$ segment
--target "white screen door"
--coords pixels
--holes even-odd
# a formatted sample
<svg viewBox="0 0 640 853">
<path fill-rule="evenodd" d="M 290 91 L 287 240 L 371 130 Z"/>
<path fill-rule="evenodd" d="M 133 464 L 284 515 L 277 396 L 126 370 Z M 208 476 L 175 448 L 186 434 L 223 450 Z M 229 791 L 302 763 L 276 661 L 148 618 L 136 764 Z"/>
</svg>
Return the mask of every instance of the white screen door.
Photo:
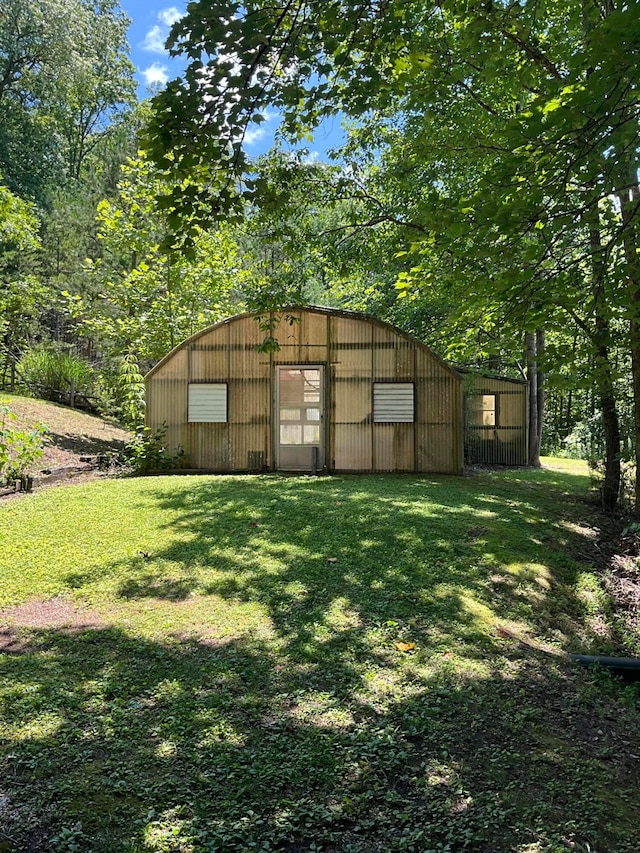
<svg viewBox="0 0 640 853">
<path fill-rule="evenodd" d="M 276 436 L 277 458 L 277 468 L 283 470 L 314 472 L 324 468 L 323 415 L 324 400 L 323 387 L 323 366 L 278 367 L 277 373 Z"/>
</svg>

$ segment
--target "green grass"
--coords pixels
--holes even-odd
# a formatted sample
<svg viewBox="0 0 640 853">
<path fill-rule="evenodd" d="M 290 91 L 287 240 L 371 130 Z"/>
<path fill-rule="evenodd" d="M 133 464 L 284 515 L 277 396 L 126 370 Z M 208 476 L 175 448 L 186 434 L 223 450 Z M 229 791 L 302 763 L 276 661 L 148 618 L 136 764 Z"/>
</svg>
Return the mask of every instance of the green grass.
<svg viewBox="0 0 640 853">
<path fill-rule="evenodd" d="M 559 651 L 637 652 L 636 637 L 619 637 L 597 574 L 585 557 L 592 547 L 586 471 L 569 460 L 549 460 L 545 471 L 514 470 L 467 477 L 171 477 L 105 481 L 47 491 L 0 505 L 1 606 L 60 595 L 98 613 L 103 627 L 73 631 L 50 628 L 26 630 L 24 653 L 0 655 L 0 831 L 0 850 L 165 851 L 188 853 L 263 851 L 350 853 L 383 851 L 527 853 L 637 851 L 638 717 L 633 690 L 571 668 Z M 496 631 L 497 626 L 528 640 L 525 644 Z"/>
</svg>

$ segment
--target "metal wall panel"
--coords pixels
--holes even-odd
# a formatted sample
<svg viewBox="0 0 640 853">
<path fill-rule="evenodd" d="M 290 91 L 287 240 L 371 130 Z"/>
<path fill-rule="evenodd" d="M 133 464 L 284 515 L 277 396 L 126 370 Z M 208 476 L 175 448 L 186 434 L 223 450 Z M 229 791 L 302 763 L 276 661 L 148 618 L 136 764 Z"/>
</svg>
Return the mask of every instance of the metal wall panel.
<svg viewBox="0 0 640 853">
<path fill-rule="evenodd" d="M 335 470 L 348 471 L 373 471 L 373 438 L 371 428 L 371 393 L 373 327 L 367 323 L 354 323 L 353 319 L 339 316 L 330 316 L 328 329 L 329 345 L 329 357 L 331 364 L 331 387 L 333 399 L 329 440 L 330 454 L 330 464 Z"/>
<path fill-rule="evenodd" d="M 353 424 L 336 423 L 334 428 L 335 438 L 335 446 L 332 464 L 333 471 L 350 471 L 369 472 L 373 470 L 372 441 L 372 434 L 370 430 L 363 431 L 361 425 Z"/>
<path fill-rule="evenodd" d="M 370 423 L 372 399 L 372 385 L 368 378 L 355 378 L 339 377 L 334 374 L 333 383 L 333 393 L 335 404 L 333 415 L 333 421 L 337 424 L 347 424 L 367 428 Z"/>
<path fill-rule="evenodd" d="M 191 458 L 197 460 L 195 466 L 199 468 L 224 471 L 234 470 L 230 438 L 230 428 L 228 424 L 190 424 L 191 430 L 190 440 Z"/>
<path fill-rule="evenodd" d="M 289 346 L 285 345 L 279 351 L 272 354 L 272 360 L 274 364 L 325 364 L 327 361 L 327 345 L 311 345 L 303 347 L 296 345 Z"/>
<path fill-rule="evenodd" d="M 257 351 L 257 346 L 264 340 L 266 332 L 260 330 L 259 325 L 253 317 L 230 321 L 227 325 L 228 345 L 230 354 L 229 365 L 229 377 L 240 380 L 244 378 L 252 379 L 257 377 L 268 379 L 270 372 L 270 361 L 269 354 Z"/>
<path fill-rule="evenodd" d="M 461 471 L 463 466 L 462 399 L 461 385 L 458 376 L 454 374 L 426 348 L 420 348 L 416 354 L 417 393 L 416 469 L 425 472 L 446 472 L 452 470 Z"/>
<path fill-rule="evenodd" d="M 146 410 L 145 415 L 147 424 L 154 430 L 163 430 L 163 442 L 173 454 L 185 446 L 183 431 L 187 423 L 187 385 L 184 377 L 174 376 L 181 371 L 176 370 L 176 365 L 168 365 L 166 370 L 159 375 L 153 383 L 147 384 L 146 393 Z M 179 359 L 178 366 L 186 366 L 186 357 L 184 353 L 183 358 Z"/>
<path fill-rule="evenodd" d="M 156 380 L 168 380 L 175 379 L 182 380 L 185 378 L 187 370 L 187 352 L 184 348 L 175 350 L 154 369 L 154 376 Z"/>
<path fill-rule="evenodd" d="M 382 472 L 405 471 L 405 472 L 414 470 L 414 446 L 415 424 L 387 424 L 381 423 L 375 425 L 373 432 L 373 446 L 374 470 Z"/>
<path fill-rule="evenodd" d="M 326 346 L 328 338 L 328 315 L 316 313 L 308 312 L 301 312 L 301 318 L 302 328 L 301 339 L 305 345 L 319 345 Z"/>
</svg>

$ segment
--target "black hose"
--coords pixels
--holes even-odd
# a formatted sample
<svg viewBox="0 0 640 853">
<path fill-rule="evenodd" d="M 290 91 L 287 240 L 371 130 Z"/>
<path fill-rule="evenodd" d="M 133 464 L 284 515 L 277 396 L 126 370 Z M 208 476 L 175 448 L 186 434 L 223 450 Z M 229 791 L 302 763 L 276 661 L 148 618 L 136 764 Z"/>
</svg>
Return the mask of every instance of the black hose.
<svg viewBox="0 0 640 853">
<path fill-rule="evenodd" d="M 640 680 L 640 659 L 636 658 L 630 658 L 586 655 L 578 654 L 570 654 L 569 658 L 573 661 L 585 667 L 597 666 L 607 670 L 630 681 L 636 681 Z"/>
</svg>

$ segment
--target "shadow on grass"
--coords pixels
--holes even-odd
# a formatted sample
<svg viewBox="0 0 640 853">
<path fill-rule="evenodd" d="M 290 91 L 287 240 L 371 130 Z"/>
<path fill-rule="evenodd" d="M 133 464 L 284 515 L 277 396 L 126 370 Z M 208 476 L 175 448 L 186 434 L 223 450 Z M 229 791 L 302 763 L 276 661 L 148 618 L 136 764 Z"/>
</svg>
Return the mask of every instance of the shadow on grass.
<svg viewBox="0 0 640 853">
<path fill-rule="evenodd" d="M 635 852 L 639 738 L 637 713 L 607 697 L 588 682 L 576 683 L 559 667 L 531 655 L 518 664 L 507 662 L 480 677 L 461 678 L 453 670 L 413 676 L 410 689 L 380 710 L 352 689 L 348 679 L 326 683 L 327 673 L 291 659 L 284 667 L 267 646 L 243 640 L 212 646 L 196 642 L 163 644 L 134 639 L 119 629 L 107 629 L 70 636 L 61 631 L 33 631 L 29 651 L 2 657 L 3 737 L 1 751 L 0 822 L 2 850 L 39 852 L 52 850 L 131 851 L 328 851 L 473 851 L 477 853 L 578 850 Z"/>
<path fill-rule="evenodd" d="M 125 445 L 125 441 L 120 441 L 116 439 L 101 439 L 96 437 L 85 435 L 76 435 L 49 433 L 49 437 L 54 445 L 61 449 L 79 454 L 95 456 L 123 449 Z"/>
<path fill-rule="evenodd" d="M 31 631 L 31 649 L 1 658 L 4 711 L 0 776 L 0 829 L 16 841 L 7 850 L 164 851 L 194 853 L 262 851 L 348 853 L 403 851 L 447 853 L 554 853 L 591 850 L 637 853 L 636 815 L 640 734 L 637 710 L 621 702 L 620 688 L 604 691 L 557 658 L 505 643 L 494 633 L 495 621 L 523 622 L 542 635 L 569 612 L 578 623 L 586 613 L 575 589 L 582 566 L 571 555 L 580 542 L 583 508 L 568 498 L 572 477 L 518 474 L 518 490 L 506 478 L 205 478 L 157 480 L 145 493 L 175 535 L 169 544 L 110 567 L 123 607 L 152 599 L 166 605 L 162 615 L 171 626 L 171 608 L 187 601 L 223 600 L 232 614 L 238 601 L 257 604 L 265 614 L 264 631 L 240 630 L 238 639 L 206 642 L 164 628 L 161 643 L 115 628 L 70 636 L 61 631 Z M 90 572 L 67 578 L 78 589 L 93 580 Z M 416 644 L 405 655 L 397 643 Z"/>
<path fill-rule="evenodd" d="M 579 577 L 586 568 L 583 552 L 590 546 L 580 525 L 586 508 L 569 497 L 575 476 L 546 472 L 508 472 L 506 476 L 432 480 L 412 477 L 256 478 L 191 478 L 188 488 L 172 488 L 177 481 L 165 478 L 149 495 L 174 535 L 168 544 L 106 569 L 118 578 L 117 596 L 130 601 L 151 598 L 177 602 L 204 595 L 260 604 L 291 653 L 327 655 L 326 631 L 340 642 L 354 639 L 346 624 L 375 630 L 390 622 L 424 648 L 442 652 L 454 644 L 465 644 L 469 655 L 495 652 L 490 636 L 496 620 L 532 625 L 537 633 L 558 636 L 574 650 L 612 652 L 615 638 L 585 628 L 584 621 L 592 602 L 577 595 Z M 80 588 L 106 570 L 102 568 L 67 576 L 68 585 Z"/>
</svg>

